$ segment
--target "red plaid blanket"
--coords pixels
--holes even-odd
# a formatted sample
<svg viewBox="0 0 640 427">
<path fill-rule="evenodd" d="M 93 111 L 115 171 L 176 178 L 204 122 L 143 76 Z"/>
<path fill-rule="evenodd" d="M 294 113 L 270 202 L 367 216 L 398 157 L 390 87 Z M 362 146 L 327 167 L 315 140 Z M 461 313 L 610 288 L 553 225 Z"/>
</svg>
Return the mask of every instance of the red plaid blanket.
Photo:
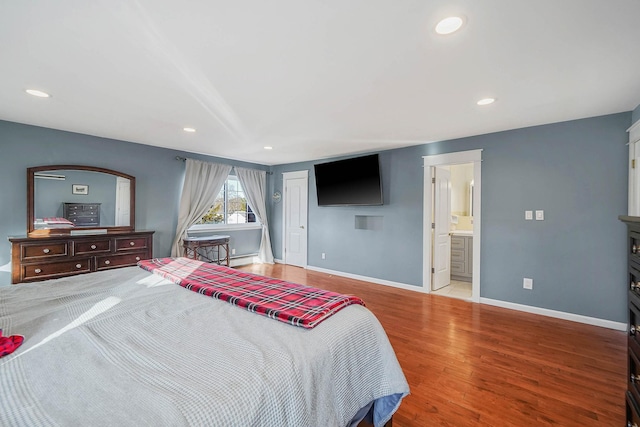
<svg viewBox="0 0 640 427">
<path fill-rule="evenodd" d="M 239 271 L 232 268 L 185 258 L 157 258 L 137 262 L 140 267 L 166 278 L 187 289 L 228 302 L 256 313 L 294 325 L 309 329 L 314 327 L 327 318 L 341 309 L 352 304 L 365 304 L 360 298 L 328 291 L 267 277 Z"/>
</svg>

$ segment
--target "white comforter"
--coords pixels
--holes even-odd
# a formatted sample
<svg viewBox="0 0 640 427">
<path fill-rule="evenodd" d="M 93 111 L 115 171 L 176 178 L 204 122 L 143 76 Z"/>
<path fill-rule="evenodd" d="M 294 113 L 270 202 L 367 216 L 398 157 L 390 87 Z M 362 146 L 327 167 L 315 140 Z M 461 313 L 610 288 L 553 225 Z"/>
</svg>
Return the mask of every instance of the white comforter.
<svg viewBox="0 0 640 427">
<path fill-rule="evenodd" d="M 289 325 L 190 291 L 136 267 L 129 267 L 50 281 L 0 288 L 0 325 L 5 335 L 22 334 L 26 341 L 15 353 L 0 359 L 0 426 L 347 426 L 359 410 L 374 400 L 375 426 L 384 425 L 410 390 L 383 328 L 370 311 L 359 305 L 349 306 L 311 330 Z"/>
</svg>

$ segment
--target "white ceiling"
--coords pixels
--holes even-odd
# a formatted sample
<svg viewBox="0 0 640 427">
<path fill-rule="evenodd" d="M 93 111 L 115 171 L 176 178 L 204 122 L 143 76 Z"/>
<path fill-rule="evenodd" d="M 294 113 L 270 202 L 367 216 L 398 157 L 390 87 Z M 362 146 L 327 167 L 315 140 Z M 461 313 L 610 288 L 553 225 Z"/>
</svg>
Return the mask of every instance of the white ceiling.
<svg viewBox="0 0 640 427">
<path fill-rule="evenodd" d="M 640 102 L 640 1 L 634 0 L 228 0 L 179 1 L 175 0 L 26 0 L 1 2 L 0 9 L 0 119 L 246 161 L 272 165 L 387 149 L 529 126 L 633 110 Z M 459 32 L 448 36 L 437 35 L 433 29 L 438 20 L 453 14 L 465 15 L 467 23 Z M 26 87 L 48 91 L 53 97 L 44 100 L 25 94 Z M 486 96 L 497 97 L 497 103 L 480 108 L 475 101 Z M 194 134 L 183 132 L 185 125 L 198 129 Z"/>
</svg>

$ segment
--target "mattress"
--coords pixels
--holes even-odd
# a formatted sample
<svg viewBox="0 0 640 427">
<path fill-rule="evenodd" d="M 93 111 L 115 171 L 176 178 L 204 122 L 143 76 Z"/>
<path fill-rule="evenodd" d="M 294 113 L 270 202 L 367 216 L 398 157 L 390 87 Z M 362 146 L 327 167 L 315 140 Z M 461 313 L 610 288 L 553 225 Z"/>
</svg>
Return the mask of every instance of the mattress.
<svg viewBox="0 0 640 427">
<path fill-rule="evenodd" d="M 361 304 L 348 306 L 312 329 L 305 329 L 252 313 L 227 303 L 192 292 L 138 267 L 128 267 L 66 278 L 0 288 L 0 327 L 6 335 L 17 334 L 26 336 L 23 345 L 14 353 L 0 359 L 0 426 L 90 425 L 95 426 L 201 426 L 345 426 L 357 423 L 368 409 L 375 426 L 381 426 L 389 420 L 410 390 L 384 330 L 371 312 Z"/>
</svg>

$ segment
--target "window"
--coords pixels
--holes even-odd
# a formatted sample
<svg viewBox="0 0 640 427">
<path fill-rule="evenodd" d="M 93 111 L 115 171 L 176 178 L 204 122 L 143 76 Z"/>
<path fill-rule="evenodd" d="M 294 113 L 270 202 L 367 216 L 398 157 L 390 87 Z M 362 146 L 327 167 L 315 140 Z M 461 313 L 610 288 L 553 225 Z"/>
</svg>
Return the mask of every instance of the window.
<svg viewBox="0 0 640 427">
<path fill-rule="evenodd" d="M 218 195 L 213 205 L 197 224 L 200 225 L 210 224 L 219 225 L 230 225 L 252 223 L 257 223 L 256 217 L 247 202 L 244 191 L 237 177 L 233 175 L 229 175 Z"/>
</svg>

